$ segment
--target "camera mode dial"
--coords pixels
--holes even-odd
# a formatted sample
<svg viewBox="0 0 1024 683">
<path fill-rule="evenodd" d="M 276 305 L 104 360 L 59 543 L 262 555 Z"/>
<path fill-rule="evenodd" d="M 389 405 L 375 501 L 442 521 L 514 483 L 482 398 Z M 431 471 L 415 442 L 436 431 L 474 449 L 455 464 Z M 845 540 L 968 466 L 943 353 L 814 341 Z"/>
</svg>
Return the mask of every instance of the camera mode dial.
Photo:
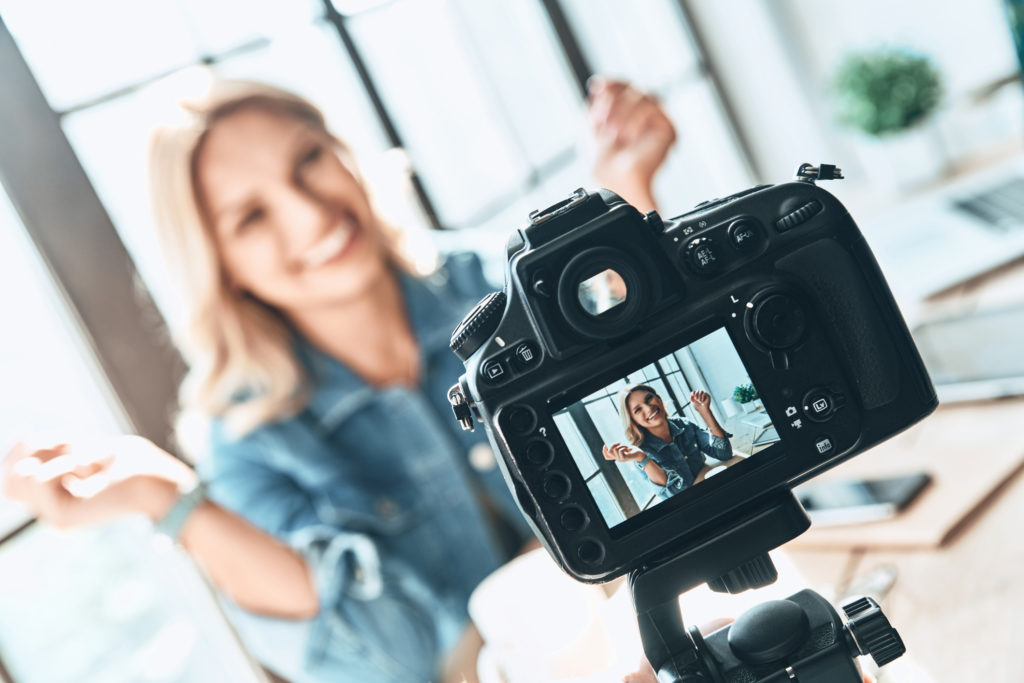
<svg viewBox="0 0 1024 683">
<path fill-rule="evenodd" d="M 484 297 L 470 312 L 457 327 L 453 333 L 450 342 L 450 347 L 457 357 L 465 363 L 486 341 L 492 337 L 497 328 L 505 308 L 507 297 L 504 292 L 492 292 Z"/>
</svg>

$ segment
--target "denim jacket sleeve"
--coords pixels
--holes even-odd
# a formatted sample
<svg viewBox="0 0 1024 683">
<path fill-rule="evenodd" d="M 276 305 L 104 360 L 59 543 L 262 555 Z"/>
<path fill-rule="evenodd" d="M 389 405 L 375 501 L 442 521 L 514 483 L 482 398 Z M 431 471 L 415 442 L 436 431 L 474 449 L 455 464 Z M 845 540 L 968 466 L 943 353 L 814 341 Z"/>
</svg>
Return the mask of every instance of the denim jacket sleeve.
<svg viewBox="0 0 1024 683">
<path fill-rule="evenodd" d="M 437 615 L 443 611 L 429 590 L 418 582 L 413 571 L 382 556 L 371 537 L 323 522 L 308 494 L 285 473 L 274 468 L 267 452 L 276 446 L 259 432 L 237 441 L 229 440 L 219 428 L 215 428 L 210 460 L 201 468 L 211 499 L 293 547 L 304 557 L 315 585 L 320 605 L 319 614 L 307 625 L 301 671 L 278 671 L 296 680 L 357 681 L 361 683 L 434 679 L 440 651 L 452 635 L 439 632 Z M 271 643 L 249 644 L 253 649 L 275 649 Z M 272 661 L 257 650 L 256 655 L 273 667 Z M 267 621 L 266 617 L 256 617 L 254 621 Z"/>
<path fill-rule="evenodd" d="M 724 437 L 712 435 L 707 429 L 704 429 L 690 423 L 690 427 L 693 429 L 696 442 L 700 450 L 706 455 L 717 460 L 722 461 L 730 459 L 733 455 L 731 444 L 729 438 L 733 435 L 726 432 Z"/>
</svg>

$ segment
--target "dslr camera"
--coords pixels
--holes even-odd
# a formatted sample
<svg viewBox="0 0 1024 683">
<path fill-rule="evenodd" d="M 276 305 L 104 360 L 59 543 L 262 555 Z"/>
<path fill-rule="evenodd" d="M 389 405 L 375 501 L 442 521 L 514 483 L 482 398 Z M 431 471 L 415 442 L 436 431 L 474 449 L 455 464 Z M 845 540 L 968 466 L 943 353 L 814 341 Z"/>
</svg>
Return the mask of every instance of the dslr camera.
<svg viewBox="0 0 1024 683">
<path fill-rule="evenodd" d="M 938 405 L 934 389 L 889 289 L 862 234 L 843 205 L 814 181 L 843 177 L 835 166 L 802 164 L 794 182 L 760 186 L 698 204 L 692 211 L 670 219 L 640 212 L 609 191 L 583 191 L 529 216 L 529 223 L 508 239 L 505 290 L 485 296 L 453 333 L 451 345 L 467 370 L 448 394 L 457 418 L 470 430 L 480 420 L 496 448 L 503 473 L 535 533 L 564 571 L 582 582 L 603 582 L 628 573 L 646 652 L 661 680 L 790 680 L 857 680 L 853 656 L 871 653 L 880 665 L 904 652 L 898 636 L 871 600 L 847 607 L 847 622 L 811 591 L 761 605 L 707 639 L 684 628 L 675 603 L 679 593 L 706 581 L 715 590 L 737 592 L 770 583 L 777 577 L 767 552 L 807 530 L 810 521 L 792 493 L 793 487 L 887 439 L 927 416 Z"/>
</svg>

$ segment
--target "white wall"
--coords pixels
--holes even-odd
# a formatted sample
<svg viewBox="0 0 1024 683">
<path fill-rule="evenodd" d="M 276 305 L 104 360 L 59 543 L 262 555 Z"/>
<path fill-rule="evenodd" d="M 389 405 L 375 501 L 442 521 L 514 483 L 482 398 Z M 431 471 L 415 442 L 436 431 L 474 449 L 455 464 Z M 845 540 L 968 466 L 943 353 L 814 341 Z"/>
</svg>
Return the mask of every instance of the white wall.
<svg viewBox="0 0 1024 683">
<path fill-rule="evenodd" d="M 1001 0 L 860 0 L 853 2 L 798 0 L 692 0 L 690 7 L 733 107 L 749 138 L 759 167 L 770 183 L 788 177 L 799 161 L 834 161 L 847 170 L 848 184 L 873 183 L 870 161 L 861 161 L 863 138 L 835 125 L 828 88 L 838 62 L 849 52 L 883 46 L 909 47 L 931 56 L 943 75 L 947 96 L 936 119 L 936 144 L 952 162 L 1019 140 L 1024 134 L 1024 93 L 1017 83 L 981 105 L 972 105 L 971 94 L 1001 77 L 1019 72 Z"/>
</svg>

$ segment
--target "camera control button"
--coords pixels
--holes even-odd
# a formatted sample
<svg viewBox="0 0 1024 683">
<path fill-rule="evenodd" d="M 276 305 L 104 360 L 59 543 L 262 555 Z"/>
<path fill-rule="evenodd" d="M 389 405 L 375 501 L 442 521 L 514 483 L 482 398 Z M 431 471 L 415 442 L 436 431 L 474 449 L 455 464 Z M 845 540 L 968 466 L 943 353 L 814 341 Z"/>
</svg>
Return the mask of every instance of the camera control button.
<svg viewBox="0 0 1024 683">
<path fill-rule="evenodd" d="M 751 330 L 756 339 L 771 349 L 784 349 L 794 346 L 802 339 L 806 328 L 806 317 L 802 308 L 796 300 L 786 294 L 773 294 L 756 306 L 751 319 Z"/>
<path fill-rule="evenodd" d="M 481 372 L 484 378 L 490 382 L 499 382 L 504 380 L 508 377 L 508 373 L 505 367 L 500 360 L 489 360 L 482 364 L 481 368 Z"/>
<path fill-rule="evenodd" d="M 781 233 L 789 230 L 805 222 L 822 211 L 822 204 L 816 200 L 812 200 L 793 211 L 781 217 L 775 221 L 776 229 Z"/>
<path fill-rule="evenodd" d="M 822 422 L 831 418 L 837 407 L 837 403 L 831 393 L 823 390 L 812 390 L 804 397 L 803 410 L 805 415 L 811 420 Z"/>
<path fill-rule="evenodd" d="M 491 338 L 497 329 L 507 301 L 507 295 L 503 292 L 492 292 L 483 298 L 462 321 L 452 334 L 450 341 L 450 348 L 463 362 L 467 361 L 483 344 Z"/>
<path fill-rule="evenodd" d="M 577 549 L 577 554 L 581 561 L 588 565 L 595 565 L 599 563 L 604 559 L 605 553 L 604 546 L 592 539 L 588 539 L 580 543 Z"/>
<path fill-rule="evenodd" d="M 542 484 L 542 488 L 546 496 L 553 500 L 560 501 L 565 500 L 568 496 L 571 490 L 571 483 L 568 477 L 564 473 L 558 472 L 552 472 L 545 476 Z"/>
<path fill-rule="evenodd" d="M 568 506 L 561 514 L 559 518 L 561 525 L 566 531 L 573 532 L 579 531 L 586 526 L 589 521 L 588 517 L 584 511 L 580 508 L 575 506 Z"/>
<path fill-rule="evenodd" d="M 829 455 L 834 451 L 835 447 L 834 443 L 830 437 L 823 435 L 817 437 L 814 443 L 815 448 L 818 454 L 824 456 Z"/>
<path fill-rule="evenodd" d="M 537 352 L 533 344 L 526 342 L 521 342 L 515 346 L 513 352 L 517 366 L 525 370 L 531 368 L 536 365 L 539 359 Z"/>
<path fill-rule="evenodd" d="M 506 422 L 509 428 L 513 431 L 520 434 L 526 434 L 532 431 L 536 425 L 536 415 L 532 409 L 526 406 L 521 405 L 512 407 L 507 414 Z"/>
<path fill-rule="evenodd" d="M 705 237 L 700 237 L 689 242 L 685 248 L 684 258 L 691 269 L 700 275 L 710 276 L 715 274 L 721 270 L 725 264 L 725 259 L 719 247 L 712 239 Z"/>
<path fill-rule="evenodd" d="M 548 442 L 541 439 L 534 439 L 527 444 L 525 452 L 526 458 L 530 463 L 538 467 L 544 467 L 548 465 L 552 462 L 554 454 L 554 447 Z"/>
<path fill-rule="evenodd" d="M 763 236 L 761 230 L 752 220 L 740 219 L 732 223 L 728 229 L 728 234 L 732 244 L 737 250 L 747 253 L 754 251 L 763 241 Z"/>
</svg>

